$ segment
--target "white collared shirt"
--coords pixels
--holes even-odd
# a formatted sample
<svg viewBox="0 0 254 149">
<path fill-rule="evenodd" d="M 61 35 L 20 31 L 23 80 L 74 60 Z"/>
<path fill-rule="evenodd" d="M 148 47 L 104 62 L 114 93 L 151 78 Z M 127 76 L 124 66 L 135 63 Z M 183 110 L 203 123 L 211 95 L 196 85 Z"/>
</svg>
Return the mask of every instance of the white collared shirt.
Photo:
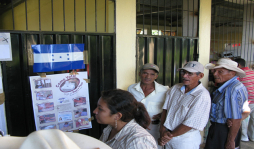
<svg viewBox="0 0 254 149">
<path fill-rule="evenodd" d="M 112 129 L 112 128 L 109 124 L 105 129 L 104 127 L 103 133 L 100 138 L 101 142 L 102 141 L 114 149 L 157 149 L 156 143 L 152 135 L 151 135 L 133 119 L 124 126 L 112 139 L 108 140 L 108 138 Z"/>
<path fill-rule="evenodd" d="M 141 82 L 134 84 L 133 84 L 128 87 L 128 91 L 134 96 L 136 100 L 144 104 L 147 110 L 150 117 L 151 118 L 153 117 L 151 116 L 158 114 L 162 112 L 162 108 L 165 100 L 166 95 L 165 97 L 167 91 L 169 88 L 168 86 L 164 86 L 160 84 L 159 84 L 155 81 L 154 80 L 155 86 L 155 90 L 146 97 L 140 85 Z"/>
<path fill-rule="evenodd" d="M 208 121 L 211 104 L 211 100 L 210 95 L 206 88 L 201 83 L 195 88 L 189 92 L 185 93 L 185 88 L 182 88 L 184 84 L 180 83 L 173 86 L 166 94 L 166 100 L 163 109 L 167 110 L 167 114 L 166 119 L 164 125 L 167 129 L 172 130 L 172 131 L 181 124 L 185 125 L 194 129 L 190 130 L 192 131 L 197 130 L 201 130 L 201 132 L 206 125 Z"/>
</svg>

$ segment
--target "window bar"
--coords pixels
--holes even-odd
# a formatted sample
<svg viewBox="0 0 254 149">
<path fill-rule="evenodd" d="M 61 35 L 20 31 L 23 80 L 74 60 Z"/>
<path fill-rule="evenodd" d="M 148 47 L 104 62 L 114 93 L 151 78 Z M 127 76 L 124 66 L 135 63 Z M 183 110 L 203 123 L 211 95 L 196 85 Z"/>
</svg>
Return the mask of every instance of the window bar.
<svg viewBox="0 0 254 149">
<path fill-rule="evenodd" d="M 39 31 L 41 31 L 41 15 L 40 4 L 40 0 L 38 2 L 39 6 L 38 4 L 39 10 Z"/>
<path fill-rule="evenodd" d="M 86 3 L 86 0 L 85 1 L 85 31 L 87 31 L 87 10 L 86 5 L 87 7 Z"/>
<path fill-rule="evenodd" d="M 65 30 L 65 0 L 63 0 L 63 18 L 64 28 L 64 32 Z"/>
<path fill-rule="evenodd" d="M 108 0 L 105 0 L 105 33 L 106 31 L 106 20 L 107 14 L 106 16 L 107 10 L 106 12 L 107 6 L 107 2 L 106 1 Z"/>
<path fill-rule="evenodd" d="M 213 19 L 214 25 L 213 29 L 214 27 L 213 31 L 214 33 L 213 38 L 214 36 L 213 41 L 214 41 L 213 44 L 213 56 L 216 57 L 218 56 L 214 54 L 216 54 L 215 51 L 215 45 L 216 35 L 215 37 L 216 29 L 216 13 L 217 15 L 216 11 L 216 7 L 214 7 L 214 12 L 213 16 L 214 20 Z M 216 43 L 219 44 L 219 42 Z M 212 8 L 212 5 L 211 6 Z"/>
<path fill-rule="evenodd" d="M 251 31 L 251 27 L 250 29 L 251 23 L 251 16 L 252 12 L 250 11 L 252 11 L 251 7 L 252 9 L 251 5 L 252 7 L 251 3 L 250 5 L 246 5 L 250 7 L 249 9 L 250 9 L 249 15 L 250 13 L 249 22 L 249 29 L 248 34 L 249 32 L 249 38 L 253 39 L 252 38 L 253 36 L 252 35 L 250 31 Z M 247 56 L 247 60 L 250 61 L 251 59 L 252 58 L 248 59 L 248 58 L 250 55 L 251 49 L 250 51 L 251 45 L 250 47 L 251 42 L 248 38 L 248 45 Z"/>
<path fill-rule="evenodd" d="M 95 0 L 95 30 L 97 33 L 97 0 Z"/>
<path fill-rule="evenodd" d="M 52 31 L 54 31 L 54 28 L 53 17 L 54 19 L 53 14 L 53 0 L 51 0 L 51 9 L 52 13 L 51 11 L 52 19 Z"/>
<path fill-rule="evenodd" d="M 231 27 L 230 32 L 230 40 L 232 44 L 232 35 L 233 35 L 232 32 L 232 22 L 234 22 L 233 19 L 233 13 L 231 13 L 231 20 L 230 18 L 231 22 L 230 20 Z M 233 9 L 233 2 L 231 2 L 231 6 Z M 232 49 L 232 45 L 231 43 L 230 50 Z M 234 42 L 233 42 L 234 45 L 236 43 Z M 233 41 L 235 41 L 234 39 Z"/>
<path fill-rule="evenodd" d="M 239 51 L 241 51 L 241 49 L 240 49 L 242 46 L 242 42 L 240 42 L 240 39 L 238 35 L 238 43 L 241 43 L 241 46 L 238 46 L 237 51 L 237 55 L 239 55 Z M 239 15 L 240 17 L 241 4 L 241 0 L 240 0 L 239 9 L 238 7 L 239 11 Z M 240 33 L 240 25 L 238 25 L 238 33 Z M 237 4 L 238 2 L 238 0 L 237 0 Z M 240 19 L 239 17 L 237 18 Z M 240 20 L 240 21 L 241 21 L 242 20 Z"/>
<path fill-rule="evenodd" d="M 150 30 L 151 36 L 152 34 L 152 0 L 150 0 L 150 15 L 151 19 L 150 17 L 151 21 Z"/>
<path fill-rule="evenodd" d="M 187 37 L 189 37 L 189 0 L 187 2 L 187 8 L 188 6 L 187 11 Z M 184 11 L 184 10 L 183 9 L 183 11 Z"/>
<path fill-rule="evenodd" d="M 193 16 L 192 29 L 192 37 L 194 37 L 194 24 L 195 18 L 194 20 L 195 16 L 195 9 L 194 4 L 195 6 L 195 0 L 193 0 L 193 14 L 192 18 Z"/>
<path fill-rule="evenodd" d="M 74 0 L 74 31 L 76 31 L 76 0 Z"/>
<path fill-rule="evenodd" d="M 246 8 L 247 6 L 246 12 L 246 16 L 244 21 L 246 21 L 245 26 L 245 38 L 244 43 L 245 41 L 244 45 L 245 44 L 243 51 L 246 50 L 246 42 L 247 28 L 247 14 L 248 4 L 248 0 L 247 3 Z M 243 57 L 245 57 L 245 51 L 243 54 Z"/>
<path fill-rule="evenodd" d="M 143 1 L 143 11 L 142 9 L 143 13 L 143 36 L 144 34 L 144 27 L 145 19 L 144 14 L 145 16 L 144 11 L 144 0 Z"/>
<path fill-rule="evenodd" d="M 116 2 L 114 0 L 114 33 L 116 33 Z M 115 42 L 115 41 L 114 40 L 114 42 Z"/>
<path fill-rule="evenodd" d="M 164 0 L 164 37 L 166 34 L 166 0 Z M 164 46 L 165 48 L 165 45 Z M 164 70 L 165 70 L 165 69 L 164 68 Z M 165 82 L 164 81 L 164 83 L 165 83 Z"/>
<path fill-rule="evenodd" d="M 226 23 L 227 23 L 226 36 L 226 41 L 228 44 L 229 40 L 228 36 L 229 30 L 228 32 L 229 24 L 229 13 L 227 11 L 227 19 Z M 227 0 L 227 4 L 229 7 L 229 0 Z M 230 51 L 231 49 L 231 43 L 230 45 Z"/>
<path fill-rule="evenodd" d="M 170 23 L 171 21 L 170 26 L 170 36 L 172 36 L 172 0 L 170 0 L 170 10 L 171 14 Z"/>
<path fill-rule="evenodd" d="M 218 28 L 219 32 L 217 33 L 221 33 L 220 32 L 221 21 L 220 23 L 221 17 L 220 19 L 221 15 L 220 17 L 220 12 L 221 10 L 219 6 L 218 15 L 215 16 L 219 19 L 219 23 Z M 218 41 L 217 39 L 218 43 L 217 54 L 219 54 L 220 38 L 220 36 L 218 36 Z M 222 44 L 224 40 L 224 28 L 223 26 L 222 35 L 223 35 L 222 40 Z M 223 47 L 223 46 L 222 45 L 222 47 Z"/>
<path fill-rule="evenodd" d="M 237 32 L 236 34 L 236 29 L 233 31 L 235 31 L 234 35 L 235 33 L 235 42 L 237 45 L 236 49 L 237 49 L 238 52 L 238 46 L 239 48 L 238 43 L 238 41 L 236 36 Z M 234 28 L 237 28 L 237 24 L 236 23 L 237 19 L 236 15 L 237 16 L 235 12 L 235 19 L 234 17 L 235 22 L 234 20 L 235 24 L 234 22 Z M 236 1 L 237 5 L 238 3 L 237 4 L 238 0 L 236 0 Z M 238 54 L 237 53 L 237 55 L 238 55 Z"/>
<path fill-rule="evenodd" d="M 13 0 L 11 0 L 12 13 L 13 25 L 13 30 L 15 30 L 15 26 L 14 15 L 14 11 L 13 4 Z"/>
<path fill-rule="evenodd" d="M 28 30 L 28 24 L 27 11 L 27 0 L 25 0 L 25 8 L 26 20 L 26 30 Z"/>
<path fill-rule="evenodd" d="M 249 55 L 250 56 L 249 64 L 252 64 L 253 61 L 253 59 L 251 59 L 252 55 L 253 55 L 253 51 L 252 51 L 252 43 L 251 43 L 251 53 Z M 251 30 L 252 29 L 251 34 L 252 36 L 251 37 L 253 38 L 253 28 L 254 27 L 253 24 L 254 22 L 253 22 L 253 16 L 251 17 L 252 18 L 251 23 L 252 24 Z M 251 5 L 251 9 L 250 10 L 253 10 L 252 6 L 253 6 L 253 4 Z M 248 66 L 251 67 L 251 65 Z M 253 13 L 251 13 L 253 15 Z M 251 41 L 251 42 L 253 42 Z"/>
<path fill-rule="evenodd" d="M 177 17 L 177 28 L 176 26 L 177 32 L 177 37 L 178 35 L 178 0 L 176 2 Z"/>
<path fill-rule="evenodd" d="M 157 22 L 158 26 L 157 24 L 158 36 L 159 34 L 159 0 L 157 0 L 157 15 L 158 19 L 157 17 L 158 23 Z"/>
</svg>

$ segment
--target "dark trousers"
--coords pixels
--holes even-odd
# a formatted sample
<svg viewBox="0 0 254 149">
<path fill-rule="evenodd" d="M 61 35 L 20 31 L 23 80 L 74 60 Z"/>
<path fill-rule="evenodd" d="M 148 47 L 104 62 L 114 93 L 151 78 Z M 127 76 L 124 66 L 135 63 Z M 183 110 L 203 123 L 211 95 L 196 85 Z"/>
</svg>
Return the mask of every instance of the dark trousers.
<svg viewBox="0 0 254 149">
<path fill-rule="evenodd" d="M 224 149 L 226 143 L 229 130 L 228 126 L 225 124 L 223 124 L 211 122 L 212 124 L 209 129 L 209 130 L 206 142 L 205 149 Z M 235 139 L 235 145 L 236 147 L 240 146 L 241 132 L 242 131 L 238 131 L 238 133 Z"/>
</svg>

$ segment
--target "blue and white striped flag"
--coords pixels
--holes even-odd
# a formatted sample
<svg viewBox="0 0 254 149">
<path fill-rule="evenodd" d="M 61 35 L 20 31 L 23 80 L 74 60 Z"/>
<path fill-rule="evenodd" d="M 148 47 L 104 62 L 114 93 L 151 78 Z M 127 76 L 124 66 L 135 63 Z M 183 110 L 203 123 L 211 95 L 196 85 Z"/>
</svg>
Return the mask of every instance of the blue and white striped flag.
<svg viewBox="0 0 254 149">
<path fill-rule="evenodd" d="M 65 70 L 80 69 L 84 69 L 85 67 L 83 54 L 84 48 L 84 44 L 50 44 L 48 45 L 32 45 L 32 47 L 34 54 L 34 59 L 33 72 L 41 72 L 60 71 Z"/>
</svg>

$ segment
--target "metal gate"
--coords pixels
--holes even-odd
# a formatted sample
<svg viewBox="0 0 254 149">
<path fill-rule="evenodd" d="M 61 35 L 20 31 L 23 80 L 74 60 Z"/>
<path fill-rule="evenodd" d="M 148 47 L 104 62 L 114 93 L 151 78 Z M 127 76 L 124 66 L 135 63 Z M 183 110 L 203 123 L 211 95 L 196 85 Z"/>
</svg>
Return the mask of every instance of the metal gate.
<svg viewBox="0 0 254 149">
<path fill-rule="evenodd" d="M 101 91 L 104 90 L 116 88 L 116 72 L 115 37 L 114 33 L 97 34 L 90 33 L 46 32 L 21 32 L 11 31 L 12 52 L 13 60 L 4 62 L 2 63 L 3 75 L 3 83 L 6 100 L 5 104 L 8 133 L 14 136 L 26 136 L 33 131 L 35 131 L 35 127 L 29 79 L 29 76 L 34 76 L 38 74 L 33 73 L 33 67 L 32 62 L 33 56 L 31 48 L 31 45 L 36 44 L 57 44 L 80 43 L 85 43 L 85 49 L 88 53 L 89 65 L 88 63 L 85 71 L 89 71 L 89 76 L 90 81 L 89 86 L 89 90 L 91 113 L 95 109 Z M 97 138 L 101 135 L 103 126 L 98 124 L 96 121 L 92 121 L 93 127 L 92 129 L 84 130 L 80 130 L 80 133 L 86 134 Z M 52 74 L 65 73 L 69 71 L 62 71 L 58 72 L 47 72 L 47 75 Z"/>
<path fill-rule="evenodd" d="M 137 35 L 137 52 L 136 56 L 137 62 L 136 61 L 137 66 L 136 73 L 136 82 L 138 82 L 139 78 L 138 74 L 142 65 L 145 63 L 152 63 L 157 64 L 160 69 L 159 75 L 157 79 L 157 82 L 164 85 L 172 86 L 177 83 L 181 82 L 181 77 L 177 70 L 177 69 L 182 67 L 186 62 L 194 60 L 198 61 L 198 38 L 185 37 L 153 36 L 147 36 Z"/>
</svg>

